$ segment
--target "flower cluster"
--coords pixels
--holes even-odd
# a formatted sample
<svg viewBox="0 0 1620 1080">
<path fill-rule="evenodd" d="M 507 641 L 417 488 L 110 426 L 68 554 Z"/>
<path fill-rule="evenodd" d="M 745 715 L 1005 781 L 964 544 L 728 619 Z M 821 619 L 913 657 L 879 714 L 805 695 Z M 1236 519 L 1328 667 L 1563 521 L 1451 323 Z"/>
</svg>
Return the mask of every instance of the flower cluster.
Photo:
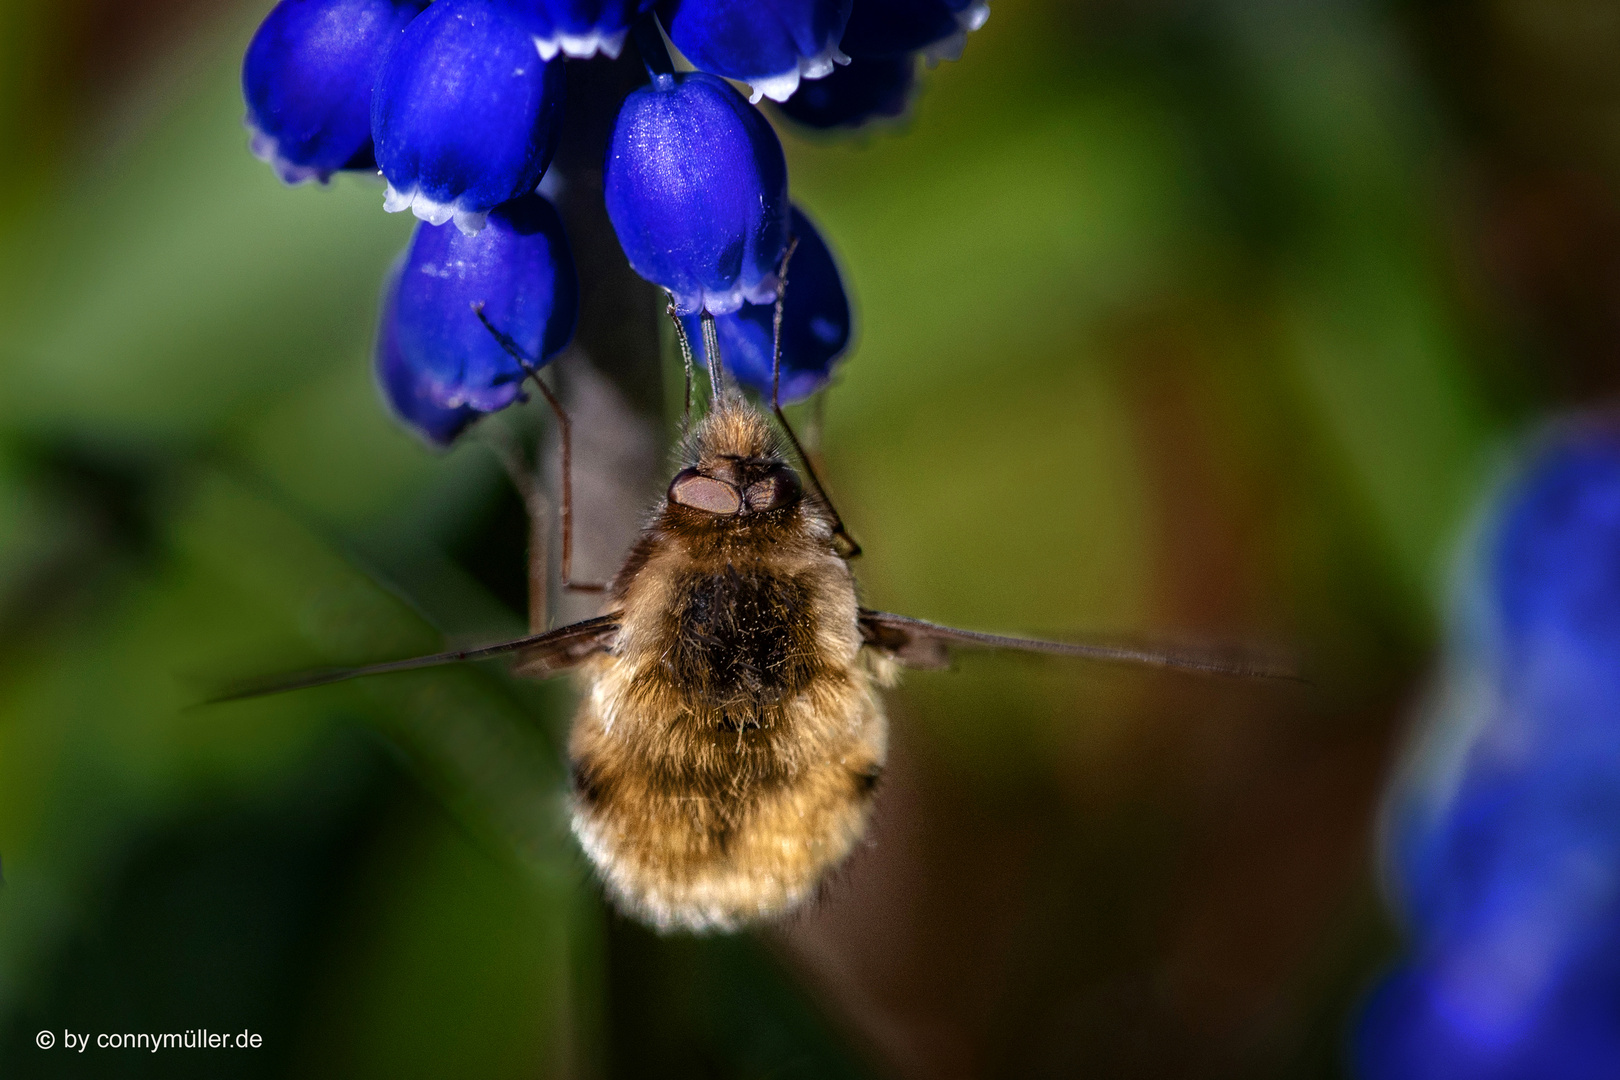
<svg viewBox="0 0 1620 1080">
<path fill-rule="evenodd" d="M 258 30 L 247 50 L 242 77 L 252 149 L 288 183 L 327 179 L 340 170 L 375 170 L 386 183 L 385 210 L 410 210 L 422 222 L 386 290 L 375 356 L 380 385 L 397 414 L 428 440 L 445 445 L 475 420 L 520 399 L 522 380 L 568 345 L 576 318 L 579 286 L 559 217 L 538 191 L 556 149 L 564 106 L 564 62 L 617 57 L 632 36 L 649 80 L 622 102 L 604 167 L 605 208 L 632 268 L 667 292 L 682 317 L 714 317 L 725 362 L 745 385 L 795 401 L 824 386 L 850 339 L 850 307 L 832 252 L 790 198 L 782 145 L 768 120 L 727 79 L 750 85 L 753 103 L 767 96 L 794 122 L 821 128 L 845 127 L 905 111 L 919 58 L 955 57 L 989 10 L 983 0 L 287 0 L 280 1 Z M 772 349 L 781 267 L 791 248 L 793 290 L 784 299 L 779 373 Z M 515 358 L 481 324 L 473 306 L 527 355 Z M 698 70 L 676 73 L 660 31 Z"/>
<path fill-rule="evenodd" d="M 1381 984 L 1367 1006 L 1356 1038 L 1360 1072 L 1365 1078 L 1608 1077 L 1620 1072 L 1620 845 L 1620 422 L 1590 421 L 1556 431 L 1491 508 L 1480 550 L 1468 566 L 1444 692 L 1395 794 L 1388 820 L 1389 876 L 1408 926 L 1413 955 Z"/>
</svg>

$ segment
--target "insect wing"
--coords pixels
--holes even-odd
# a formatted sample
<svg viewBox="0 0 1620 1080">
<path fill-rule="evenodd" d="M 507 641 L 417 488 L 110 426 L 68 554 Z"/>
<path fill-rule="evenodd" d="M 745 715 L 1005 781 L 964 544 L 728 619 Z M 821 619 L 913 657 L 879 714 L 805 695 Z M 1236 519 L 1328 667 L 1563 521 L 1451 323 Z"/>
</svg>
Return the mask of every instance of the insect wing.
<svg viewBox="0 0 1620 1080">
<path fill-rule="evenodd" d="M 1305 681 L 1292 666 L 1269 656 L 1261 656 L 1238 650 L 1206 651 L 1152 648 L 1099 642 L 1062 642 L 998 635 L 950 627 L 900 615 L 863 609 L 858 617 L 864 642 L 870 647 L 882 651 L 908 667 L 927 669 L 947 668 L 952 647 L 1013 650 L 1108 662 L 1128 663 L 1218 676 Z"/>
<path fill-rule="evenodd" d="M 209 705 L 326 685 L 361 677 L 420 669 L 488 658 L 509 653 L 519 653 L 519 661 L 514 667 L 515 673 L 528 677 L 545 677 L 559 673 L 610 647 L 619 627 L 618 614 L 614 613 L 586 620 L 540 634 L 472 649 L 442 653 L 348 668 L 324 669 L 247 681 L 209 699 Z"/>
</svg>

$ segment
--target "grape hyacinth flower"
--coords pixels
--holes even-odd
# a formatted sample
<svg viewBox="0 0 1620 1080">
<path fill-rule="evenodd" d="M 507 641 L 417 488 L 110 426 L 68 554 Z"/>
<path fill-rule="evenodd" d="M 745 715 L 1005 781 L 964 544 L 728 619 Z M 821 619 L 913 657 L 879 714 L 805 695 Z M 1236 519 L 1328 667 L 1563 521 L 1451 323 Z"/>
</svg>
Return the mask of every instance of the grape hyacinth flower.
<svg viewBox="0 0 1620 1080">
<path fill-rule="evenodd" d="M 388 183 L 384 207 L 392 213 L 408 209 L 434 226 L 452 220 L 464 234 L 479 231 L 492 208 L 535 189 L 555 150 L 564 88 L 562 65 L 542 60 L 525 18 L 506 0 L 438 0 L 404 30 L 383 63 L 372 99 L 371 127 L 378 165 Z"/>
<path fill-rule="evenodd" d="M 381 316 L 378 323 L 374 355 L 374 368 L 378 386 L 387 402 L 400 420 L 430 444 L 441 447 L 448 446 L 472 423 L 487 414 L 468 405 L 444 406 L 437 399 L 426 369 L 410 363 L 399 347 L 396 319 L 399 283 L 403 266 L 403 257 L 393 268 L 384 291 Z"/>
<path fill-rule="evenodd" d="M 488 332 L 474 310 L 480 304 L 489 320 L 540 365 L 554 357 L 571 340 L 578 312 L 578 286 L 572 257 L 556 210 L 540 195 L 529 195 L 493 210 L 484 229 L 470 237 L 449 226 L 420 225 L 405 258 L 389 325 L 379 336 L 380 345 L 392 335 L 402 363 L 413 372 L 410 388 L 416 400 L 447 410 L 498 411 L 519 398 L 525 370 Z M 398 395 L 390 395 L 401 415 L 424 431 L 423 413 L 400 406 Z"/>
<path fill-rule="evenodd" d="M 988 0 L 859 0 L 851 14 L 841 46 L 850 57 L 892 57 L 920 51 L 930 62 L 959 59 L 969 33 L 980 28 L 989 17 Z"/>
<path fill-rule="evenodd" d="M 514 0 L 528 16 L 534 43 L 542 59 L 549 61 L 560 55 L 583 60 L 601 53 L 611 58 L 619 56 L 632 21 L 636 15 L 651 8 L 655 0 Z"/>
<path fill-rule="evenodd" d="M 903 115 L 909 102 L 914 82 L 915 57 L 907 52 L 898 56 L 862 58 L 838 69 L 825 78 L 802 84 L 792 96 L 777 106 L 780 112 L 795 122 L 817 129 L 857 126 L 877 117 L 897 117 Z"/>
<path fill-rule="evenodd" d="M 284 182 L 294 184 L 315 180 L 325 183 L 336 170 L 374 168 L 371 126 L 371 91 L 388 47 L 426 4 L 426 0 L 281 0 L 258 28 L 244 56 L 242 82 L 252 154 L 269 164 Z"/>
<path fill-rule="evenodd" d="M 1620 501 L 1620 421 L 1610 418 L 1570 425 L 1553 433 L 1491 509 L 1480 551 L 1468 566 L 1443 695 L 1393 794 L 1387 818 L 1389 877 L 1409 930 L 1413 955 L 1380 985 L 1365 1009 L 1355 1041 L 1359 1074 L 1366 1080 L 1620 1076 L 1620 820 Z"/>
<path fill-rule="evenodd" d="M 658 7 L 672 42 L 700 70 L 750 84 L 755 104 L 764 96 L 779 102 L 789 98 L 804 79 L 820 79 L 850 60 L 838 47 L 851 13 L 851 0 L 663 0 Z"/>
<path fill-rule="evenodd" d="M 851 310 L 834 257 L 811 221 L 796 207 L 792 208 L 791 231 L 797 242 L 789 267 L 783 305 L 779 399 L 783 405 L 801 401 L 829 383 L 835 362 L 845 353 L 851 337 Z M 724 369 L 740 383 L 754 389 L 769 400 L 773 392 L 773 371 L 775 303 L 764 305 L 746 304 L 735 313 L 715 317 L 716 330 Z M 707 359 L 698 315 L 689 315 L 682 318 L 698 359 Z"/>
<path fill-rule="evenodd" d="M 662 74 L 626 97 L 611 137 L 604 179 L 606 210 L 630 265 L 643 277 L 669 290 L 681 315 L 707 310 L 718 315 L 735 311 L 745 302 L 774 302 L 777 266 L 786 247 L 788 206 L 786 163 L 780 143 L 766 120 L 725 81 L 706 73 Z"/>
<path fill-rule="evenodd" d="M 478 417 L 518 400 L 523 371 L 471 312 L 482 301 L 494 325 L 543 363 L 572 335 L 579 287 L 555 211 L 537 193 L 560 136 L 566 58 L 617 57 L 631 33 L 651 81 L 619 102 L 602 175 L 602 206 L 632 269 L 669 293 L 678 315 L 715 315 L 727 367 L 744 384 L 768 393 L 778 268 L 788 246 L 790 211 L 785 157 L 773 127 L 725 78 L 746 82 L 797 124 L 828 130 L 904 113 L 916 78 L 916 54 L 951 54 L 987 14 L 986 0 L 281 0 L 265 19 L 244 56 L 243 86 L 254 149 L 288 182 L 328 178 L 337 170 L 376 167 L 386 182 L 385 210 L 410 210 L 423 221 L 387 294 L 375 360 L 380 385 L 394 410 L 430 442 L 446 444 Z M 796 402 L 826 384 L 850 340 L 850 305 L 831 254 L 809 221 L 791 210 L 800 243 L 782 327 L 781 399 Z M 676 75 L 660 32 L 660 15 L 673 41 L 703 70 Z M 601 138 L 595 103 L 585 102 L 580 138 Z M 578 87 L 611 85 L 588 77 Z"/>
</svg>

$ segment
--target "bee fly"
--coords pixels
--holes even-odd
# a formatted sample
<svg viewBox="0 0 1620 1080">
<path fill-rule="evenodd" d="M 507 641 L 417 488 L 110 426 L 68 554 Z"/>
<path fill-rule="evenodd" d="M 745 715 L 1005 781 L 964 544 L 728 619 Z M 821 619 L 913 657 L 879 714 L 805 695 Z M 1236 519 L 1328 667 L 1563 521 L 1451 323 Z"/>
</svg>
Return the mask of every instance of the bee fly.
<svg viewBox="0 0 1620 1080">
<path fill-rule="evenodd" d="M 892 685 L 900 667 L 943 668 L 951 646 L 1012 649 L 1231 675 L 1290 678 L 1285 671 L 1188 654 L 1013 638 L 956 629 L 861 607 L 848 559 L 857 550 L 801 452 L 813 490 L 807 492 L 766 417 L 723 381 L 711 320 L 703 323 L 714 393 L 710 410 L 683 443 L 683 464 L 607 591 L 604 615 L 493 646 L 304 676 L 239 691 L 238 697 L 511 653 L 516 675 L 539 678 L 575 671 L 583 691 L 569 739 L 572 829 L 618 907 L 662 930 L 729 930 L 785 914 L 804 904 L 864 834 L 886 758 L 887 723 L 878 689 Z M 489 329 L 530 368 L 507 335 Z M 564 502 L 565 577 L 567 581 L 567 506 Z"/>
</svg>

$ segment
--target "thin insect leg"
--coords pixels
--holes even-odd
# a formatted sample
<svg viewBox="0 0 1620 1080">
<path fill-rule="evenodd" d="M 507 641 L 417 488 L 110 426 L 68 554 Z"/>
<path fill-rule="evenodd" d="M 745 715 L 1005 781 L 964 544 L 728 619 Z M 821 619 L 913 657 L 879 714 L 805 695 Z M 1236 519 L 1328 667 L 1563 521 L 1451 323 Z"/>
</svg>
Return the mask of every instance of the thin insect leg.
<svg viewBox="0 0 1620 1080">
<path fill-rule="evenodd" d="M 781 331 L 788 279 L 787 274 L 790 261 L 799 242 L 796 237 L 790 241 L 779 267 L 779 283 L 774 315 L 772 377 L 772 410 L 778 422 L 787 435 L 817 494 L 832 516 L 834 534 L 842 539 L 847 547 L 843 557 L 851 560 L 862 553 L 861 545 L 850 535 L 843 523 L 842 519 L 823 486 L 809 457 L 781 408 L 779 396 L 781 350 Z"/>
<path fill-rule="evenodd" d="M 841 517 L 820 480 L 813 465 L 783 411 L 779 406 L 772 406 L 775 417 L 788 437 L 798 458 L 802 463 L 817 495 L 832 517 L 834 535 L 842 539 L 848 548 L 843 554 L 844 559 L 854 559 L 862 553 L 862 547 L 846 529 Z"/>
<path fill-rule="evenodd" d="M 672 294 L 666 293 L 669 298 L 666 313 L 673 323 L 677 342 L 682 356 L 685 382 L 684 405 L 682 431 L 683 435 L 689 430 L 691 420 L 693 377 L 693 361 L 691 347 L 685 328 L 677 311 Z"/>
<path fill-rule="evenodd" d="M 560 573 L 562 586 L 573 591 L 586 592 L 603 592 L 606 588 L 605 583 L 583 583 L 573 581 L 571 568 L 573 527 L 572 523 L 571 454 L 571 421 L 565 409 L 547 385 L 533 372 L 534 380 L 558 420 L 562 459 L 561 463 L 562 481 L 561 516 L 562 544 Z"/>
<path fill-rule="evenodd" d="M 780 371 L 781 359 L 781 331 L 783 322 L 788 268 L 798 244 L 798 237 L 792 237 L 785 251 L 779 267 L 777 297 L 774 307 L 773 324 L 772 395 L 772 408 L 779 410 Z"/>
<path fill-rule="evenodd" d="M 558 422 L 561 451 L 561 551 L 560 582 L 565 589 L 581 592 L 603 592 L 607 588 L 604 583 L 573 582 L 571 570 L 573 529 L 572 508 L 572 483 L 571 421 L 564 407 L 541 377 L 535 364 L 512 338 L 492 325 L 480 304 L 473 304 L 473 310 L 486 329 L 532 379 L 552 410 Z"/>
<path fill-rule="evenodd" d="M 724 389 L 724 371 L 720 352 L 714 315 L 705 309 L 701 314 L 700 318 L 711 387 L 711 401 L 717 401 Z"/>
</svg>

